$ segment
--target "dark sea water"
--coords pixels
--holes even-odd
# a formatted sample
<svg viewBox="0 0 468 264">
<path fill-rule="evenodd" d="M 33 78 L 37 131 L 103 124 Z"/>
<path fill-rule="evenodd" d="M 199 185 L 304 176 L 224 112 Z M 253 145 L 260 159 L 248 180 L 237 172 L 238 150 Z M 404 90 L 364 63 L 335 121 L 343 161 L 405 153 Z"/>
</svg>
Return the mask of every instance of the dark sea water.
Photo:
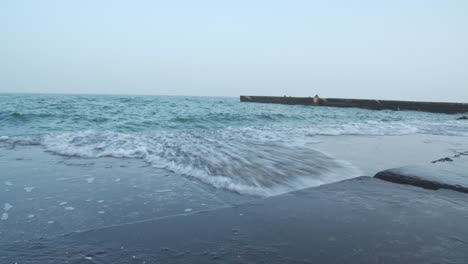
<svg viewBox="0 0 468 264">
<path fill-rule="evenodd" d="M 337 137 L 344 135 L 368 136 L 421 134 L 461 136 L 468 136 L 468 126 L 466 122 L 455 121 L 453 115 L 425 113 L 406 111 L 371 111 L 367 110 L 247 103 L 240 103 L 238 98 L 200 97 L 63 95 L 25 95 L 3 94 L 0 98 L 0 147 L 8 149 L 16 146 L 41 148 L 44 155 L 56 155 L 94 159 L 106 157 L 139 159 L 156 169 L 163 169 L 184 177 L 195 179 L 209 185 L 243 194 L 260 195 L 270 195 L 358 176 L 361 172 L 345 161 L 338 160 L 313 148 L 319 134 Z"/>
</svg>

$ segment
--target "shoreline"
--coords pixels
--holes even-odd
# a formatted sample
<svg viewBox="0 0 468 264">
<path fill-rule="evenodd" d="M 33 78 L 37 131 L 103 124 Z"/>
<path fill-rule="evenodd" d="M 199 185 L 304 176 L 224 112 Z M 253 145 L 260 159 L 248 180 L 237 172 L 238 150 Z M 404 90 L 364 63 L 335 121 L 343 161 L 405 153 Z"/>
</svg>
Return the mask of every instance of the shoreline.
<svg viewBox="0 0 468 264">
<path fill-rule="evenodd" d="M 43 149 L 35 146 L 21 146 L 16 149 L 1 151 L 0 156 L 5 157 L 0 166 L 17 174 L 18 180 L 5 179 L 5 188 L 10 189 L 6 198 L 11 230 L 22 232 L 37 232 L 34 237 L 15 240 L 13 234 L 8 241 L 6 221 L 0 221 L 0 231 L 6 240 L 0 242 L 0 262 L 57 263 L 70 262 L 127 263 L 159 262 L 166 263 L 234 263 L 243 262 L 292 263 L 322 262 L 373 263 L 377 261 L 421 263 L 450 261 L 462 263 L 468 259 L 466 219 L 468 219 L 468 194 L 445 187 L 459 185 L 468 187 L 468 183 L 459 182 L 459 178 L 466 178 L 468 155 L 455 155 L 468 150 L 468 137 L 422 135 L 400 136 L 318 136 L 318 143 L 307 143 L 309 147 L 325 152 L 340 160 L 346 160 L 362 170 L 365 176 L 348 179 L 264 198 L 258 198 L 243 196 L 144 165 L 142 160 L 109 158 L 83 159 L 44 154 Z M 41 226 L 33 221 L 28 229 L 19 223 L 17 216 L 26 218 L 32 208 L 50 208 L 52 212 L 35 213 L 34 219 L 45 218 L 52 223 Z M 434 176 L 439 181 L 437 190 L 419 187 L 423 181 L 434 181 Z M 371 177 L 378 171 L 385 171 L 390 168 L 395 178 Z M 34 183 L 18 183 L 20 177 L 34 177 Z M 452 182 L 443 181 L 448 175 L 456 176 Z M 52 227 L 57 233 L 40 233 Z M 410 179 L 403 182 L 396 180 L 401 178 Z M 12 202 L 20 194 L 21 199 Z M 67 196 L 66 200 L 58 197 Z"/>
<path fill-rule="evenodd" d="M 152 262 L 173 263 L 228 263 L 251 262 L 284 263 L 307 263 L 317 261 L 324 263 L 336 263 L 344 261 L 351 263 L 397 262 L 402 263 L 462 263 L 468 259 L 467 243 L 468 231 L 465 224 L 468 217 L 468 194 L 447 189 L 431 190 L 410 185 L 398 184 L 372 177 L 360 177 L 248 202 L 240 205 L 175 215 L 164 218 L 101 228 L 52 238 L 0 245 L 1 259 L 7 262 L 52 263 L 96 261 L 100 263 L 148 263 Z M 464 163 L 468 158 L 468 150 L 466 156 L 460 156 L 458 162 Z"/>
</svg>

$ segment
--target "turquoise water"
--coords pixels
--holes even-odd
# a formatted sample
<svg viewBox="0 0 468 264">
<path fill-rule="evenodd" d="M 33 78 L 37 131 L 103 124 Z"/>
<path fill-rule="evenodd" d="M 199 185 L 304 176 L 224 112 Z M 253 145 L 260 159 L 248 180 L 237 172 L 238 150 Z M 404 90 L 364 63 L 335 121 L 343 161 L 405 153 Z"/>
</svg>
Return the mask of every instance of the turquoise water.
<svg viewBox="0 0 468 264">
<path fill-rule="evenodd" d="M 0 135 L 6 136 L 43 134 L 70 131 L 94 130 L 99 131 L 111 131 L 125 133 L 140 133 L 144 132 L 253 127 L 259 128 L 276 127 L 297 127 L 309 129 L 312 134 L 336 135 L 341 134 L 385 135 L 410 134 L 414 133 L 456 135 L 468 135 L 468 128 L 464 123 L 454 121 L 454 116 L 450 115 L 423 113 L 407 111 L 396 112 L 392 111 L 372 111 L 357 109 L 325 108 L 263 104 L 240 103 L 238 98 L 204 97 L 115 96 L 57 95 L 0 95 Z"/>
<path fill-rule="evenodd" d="M 315 150 L 313 146 L 319 135 L 339 136 L 344 135 L 374 136 L 385 135 L 425 134 L 459 136 L 468 136 L 468 123 L 455 120 L 457 116 L 407 111 L 372 111 L 360 109 L 353 109 L 246 103 L 240 103 L 238 98 L 198 97 L 62 95 L 25 95 L 3 94 L 0 98 L 0 147 L 13 148 L 18 145 L 44 148 L 44 155 L 52 154 L 92 159 L 102 157 L 129 158 L 142 159 L 152 166 L 168 170 L 186 177 L 191 177 L 211 185 L 241 193 L 260 195 L 269 195 L 352 177 L 359 176 L 360 172 L 347 163 Z"/>
</svg>

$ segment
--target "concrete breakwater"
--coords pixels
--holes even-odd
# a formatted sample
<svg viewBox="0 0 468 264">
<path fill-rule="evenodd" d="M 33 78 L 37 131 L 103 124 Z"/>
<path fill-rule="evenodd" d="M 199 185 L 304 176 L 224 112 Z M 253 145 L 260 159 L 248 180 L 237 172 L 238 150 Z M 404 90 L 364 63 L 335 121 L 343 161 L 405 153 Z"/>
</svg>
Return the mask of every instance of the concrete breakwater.
<svg viewBox="0 0 468 264">
<path fill-rule="evenodd" d="M 243 102 L 270 103 L 280 104 L 303 105 L 337 107 L 348 107 L 361 108 L 375 110 L 408 110 L 450 114 L 461 113 L 468 113 L 468 103 L 457 103 L 435 102 L 398 101 L 394 100 L 380 100 L 358 99 L 327 98 L 313 97 L 289 97 L 259 96 L 240 96 L 240 101 Z"/>
</svg>

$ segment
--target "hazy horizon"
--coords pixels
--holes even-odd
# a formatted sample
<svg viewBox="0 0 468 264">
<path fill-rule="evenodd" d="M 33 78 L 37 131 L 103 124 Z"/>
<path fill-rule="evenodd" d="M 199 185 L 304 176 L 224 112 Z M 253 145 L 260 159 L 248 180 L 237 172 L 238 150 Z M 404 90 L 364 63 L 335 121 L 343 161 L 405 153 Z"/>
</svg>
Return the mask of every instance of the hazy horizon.
<svg viewBox="0 0 468 264">
<path fill-rule="evenodd" d="M 407 100 L 468 102 L 468 2 L 459 0 L 437 1 L 373 1 L 369 0 L 353 1 L 336 0 L 326 1 L 238 1 L 229 3 L 207 0 L 194 2 L 181 0 L 168 2 L 141 1 L 40 1 L 3 1 L 0 13 L 0 32 L 3 39 L 0 43 L 0 93 L 21 93 L 210 96 L 236 97 L 240 95 L 313 96 L 318 93 L 321 97 L 365 98 Z"/>
</svg>

